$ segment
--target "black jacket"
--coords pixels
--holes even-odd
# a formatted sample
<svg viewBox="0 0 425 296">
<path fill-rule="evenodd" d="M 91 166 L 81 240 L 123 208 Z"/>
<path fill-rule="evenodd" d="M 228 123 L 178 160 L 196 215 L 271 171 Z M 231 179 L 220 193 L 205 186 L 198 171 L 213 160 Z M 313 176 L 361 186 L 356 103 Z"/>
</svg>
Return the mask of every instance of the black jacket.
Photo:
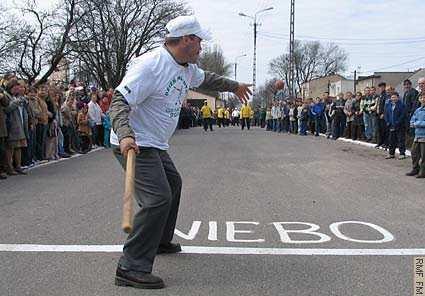
<svg viewBox="0 0 425 296">
<path fill-rule="evenodd" d="M 419 93 L 416 89 L 412 88 L 410 90 L 404 93 L 403 99 L 402 101 L 406 106 L 407 116 L 408 114 L 409 118 L 410 120 L 410 115 L 414 113 L 418 106 L 419 108 L 418 99 Z"/>
<path fill-rule="evenodd" d="M 377 110 L 376 108 L 377 115 L 381 115 L 385 113 L 385 107 L 386 101 L 390 98 L 388 94 L 384 91 L 379 96 L 377 100 Z"/>
</svg>

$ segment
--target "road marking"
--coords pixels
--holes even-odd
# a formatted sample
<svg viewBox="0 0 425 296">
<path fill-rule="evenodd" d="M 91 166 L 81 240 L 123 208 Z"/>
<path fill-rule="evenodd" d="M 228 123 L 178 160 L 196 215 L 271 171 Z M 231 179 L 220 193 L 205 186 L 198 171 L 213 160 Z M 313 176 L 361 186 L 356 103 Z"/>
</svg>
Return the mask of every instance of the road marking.
<svg viewBox="0 0 425 296">
<path fill-rule="evenodd" d="M 308 248 L 256 248 L 234 247 L 216 247 L 194 246 L 182 246 L 182 254 L 205 254 L 212 255 L 216 254 L 229 255 L 290 255 L 313 256 L 391 256 L 425 256 L 425 249 L 362 249 L 340 249 Z M 0 252 L 31 252 L 42 253 L 46 252 L 69 253 L 121 253 L 123 245 L 46 245 L 24 244 L 0 244 Z"/>
<path fill-rule="evenodd" d="M 366 142 L 362 141 L 349 139 L 343 138 L 338 138 L 339 141 L 343 141 L 344 142 L 356 144 L 364 146 L 371 148 L 375 148 L 376 144 Z M 405 155 L 410 157 L 411 156 L 411 152 L 408 150 L 406 150 L 405 153 Z M 396 152 L 398 154 L 399 154 L 399 150 L 397 147 Z M 383 148 L 379 147 L 380 150 L 383 150 Z"/>
</svg>

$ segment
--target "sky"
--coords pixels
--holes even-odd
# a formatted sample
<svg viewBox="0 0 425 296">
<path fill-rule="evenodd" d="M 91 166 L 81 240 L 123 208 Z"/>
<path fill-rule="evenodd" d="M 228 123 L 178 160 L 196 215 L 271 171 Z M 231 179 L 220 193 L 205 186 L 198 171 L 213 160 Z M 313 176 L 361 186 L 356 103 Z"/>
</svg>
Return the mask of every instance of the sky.
<svg viewBox="0 0 425 296">
<path fill-rule="evenodd" d="M 411 71 L 425 66 L 425 32 L 421 32 L 425 24 L 425 0 L 295 0 L 295 38 L 302 40 L 317 40 L 336 43 L 348 53 L 348 67 L 345 76 L 352 76 L 355 69 L 361 75 L 371 74 L 375 71 Z M 251 16 L 261 9 L 273 7 L 272 10 L 259 14 L 257 22 L 262 24 L 258 27 L 257 46 L 257 87 L 273 77 L 269 72 L 269 62 L 274 58 L 288 51 L 289 39 L 289 22 L 290 0 L 186 0 L 187 5 L 192 9 L 202 26 L 210 29 L 215 39 L 210 44 L 219 44 L 228 63 L 234 63 L 236 57 L 244 54 L 248 55 L 238 59 L 238 80 L 245 82 L 252 82 L 253 46 L 253 31 L 252 22 L 249 18 L 238 16 L 239 11 Z M 57 1 L 54 0 L 38 1 L 44 6 Z M 17 4 L 23 0 L 14 0 Z M 7 4 L 13 0 L 6 0 Z"/>
<path fill-rule="evenodd" d="M 295 0 L 295 38 L 303 40 L 317 40 L 336 43 L 346 50 L 349 56 L 346 76 L 352 76 L 355 69 L 363 76 L 376 71 L 405 71 L 424 67 L 425 61 L 425 34 L 422 30 L 425 20 L 423 13 L 425 9 L 425 1 L 419 0 Z M 258 28 L 257 51 L 257 86 L 274 76 L 268 74 L 268 64 L 274 58 L 288 51 L 289 43 L 289 26 L 290 0 L 236 0 L 232 1 L 224 0 L 188 0 L 188 5 L 192 8 L 202 25 L 210 28 L 215 37 L 214 42 L 221 46 L 228 61 L 233 63 L 236 56 L 243 54 L 248 56 L 238 60 L 238 78 L 247 82 L 252 81 L 253 31 L 250 19 L 238 15 L 239 11 L 251 16 L 263 8 L 273 7 L 273 10 L 259 14 L 259 21 L 262 25 Z"/>
</svg>

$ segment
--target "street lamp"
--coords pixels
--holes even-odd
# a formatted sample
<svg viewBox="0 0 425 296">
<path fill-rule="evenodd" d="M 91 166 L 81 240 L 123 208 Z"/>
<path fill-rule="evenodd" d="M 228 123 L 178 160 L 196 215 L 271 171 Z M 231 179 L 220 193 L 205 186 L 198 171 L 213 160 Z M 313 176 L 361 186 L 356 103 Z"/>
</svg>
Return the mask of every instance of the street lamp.
<svg viewBox="0 0 425 296">
<path fill-rule="evenodd" d="M 238 62 L 237 62 L 239 58 L 247 56 L 246 54 L 242 54 L 244 55 L 240 55 L 235 58 L 234 69 L 234 78 L 236 82 L 237 79 L 237 66 Z"/>
<path fill-rule="evenodd" d="M 263 12 L 268 11 L 273 9 L 273 7 L 269 7 L 258 11 L 254 14 L 254 16 L 247 15 L 241 12 L 240 11 L 239 16 L 245 17 L 249 18 L 253 20 L 254 34 L 254 45 L 253 64 L 253 99 L 255 98 L 256 84 L 256 47 L 257 31 L 257 27 L 259 24 L 257 22 L 257 15 Z"/>
</svg>

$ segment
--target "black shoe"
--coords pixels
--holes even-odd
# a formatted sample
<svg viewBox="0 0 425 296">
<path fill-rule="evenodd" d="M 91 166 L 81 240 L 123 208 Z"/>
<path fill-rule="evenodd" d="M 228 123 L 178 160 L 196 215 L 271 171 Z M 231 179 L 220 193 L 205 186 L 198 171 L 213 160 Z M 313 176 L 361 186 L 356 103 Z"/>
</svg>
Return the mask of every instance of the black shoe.
<svg viewBox="0 0 425 296">
<path fill-rule="evenodd" d="M 27 175 L 27 171 L 21 168 L 17 168 L 16 170 L 15 168 L 16 173 L 22 175 Z"/>
<path fill-rule="evenodd" d="M 425 178 L 425 173 L 422 173 L 418 175 L 415 177 L 419 179 L 421 178 Z"/>
<path fill-rule="evenodd" d="M 0 173 L 0 179 L 2 180 L 7 179 L 7 174 L 5 173 Z"/>
<path fill-rule="evenodd" d="M 19 174 L 14 170 L 8 170 L 7 173 L 7 175 L 11 176 L 15 176 Z"/>
<path fill-rule="evenodd" d="M 160 289 L 165 287 L 164 283 L 162 279 L 149 273 L 134 271 L 124 269 L 121 267 L 117 267 L 115 281 L 115 285 L 120 286 L 128 286 L 141 289 Z"/>
<path fill-rule="evenodd" d="M 414 176 L 418 175 L 419 171 L 420 170 L 416 170 L 414 169 L 408 173 L 406 173 L 406 176 Z"/>
<path fill-rule="evenodd" d="M 181 245 L 177 243 L 178 244 L 169 243 L 167 244 L 160 244 L 157 251 L 157 254 L 165 254 L 163 253 L 170 254 L 177 253 L 182 251 L 181 246 Z"/>
</svg>

